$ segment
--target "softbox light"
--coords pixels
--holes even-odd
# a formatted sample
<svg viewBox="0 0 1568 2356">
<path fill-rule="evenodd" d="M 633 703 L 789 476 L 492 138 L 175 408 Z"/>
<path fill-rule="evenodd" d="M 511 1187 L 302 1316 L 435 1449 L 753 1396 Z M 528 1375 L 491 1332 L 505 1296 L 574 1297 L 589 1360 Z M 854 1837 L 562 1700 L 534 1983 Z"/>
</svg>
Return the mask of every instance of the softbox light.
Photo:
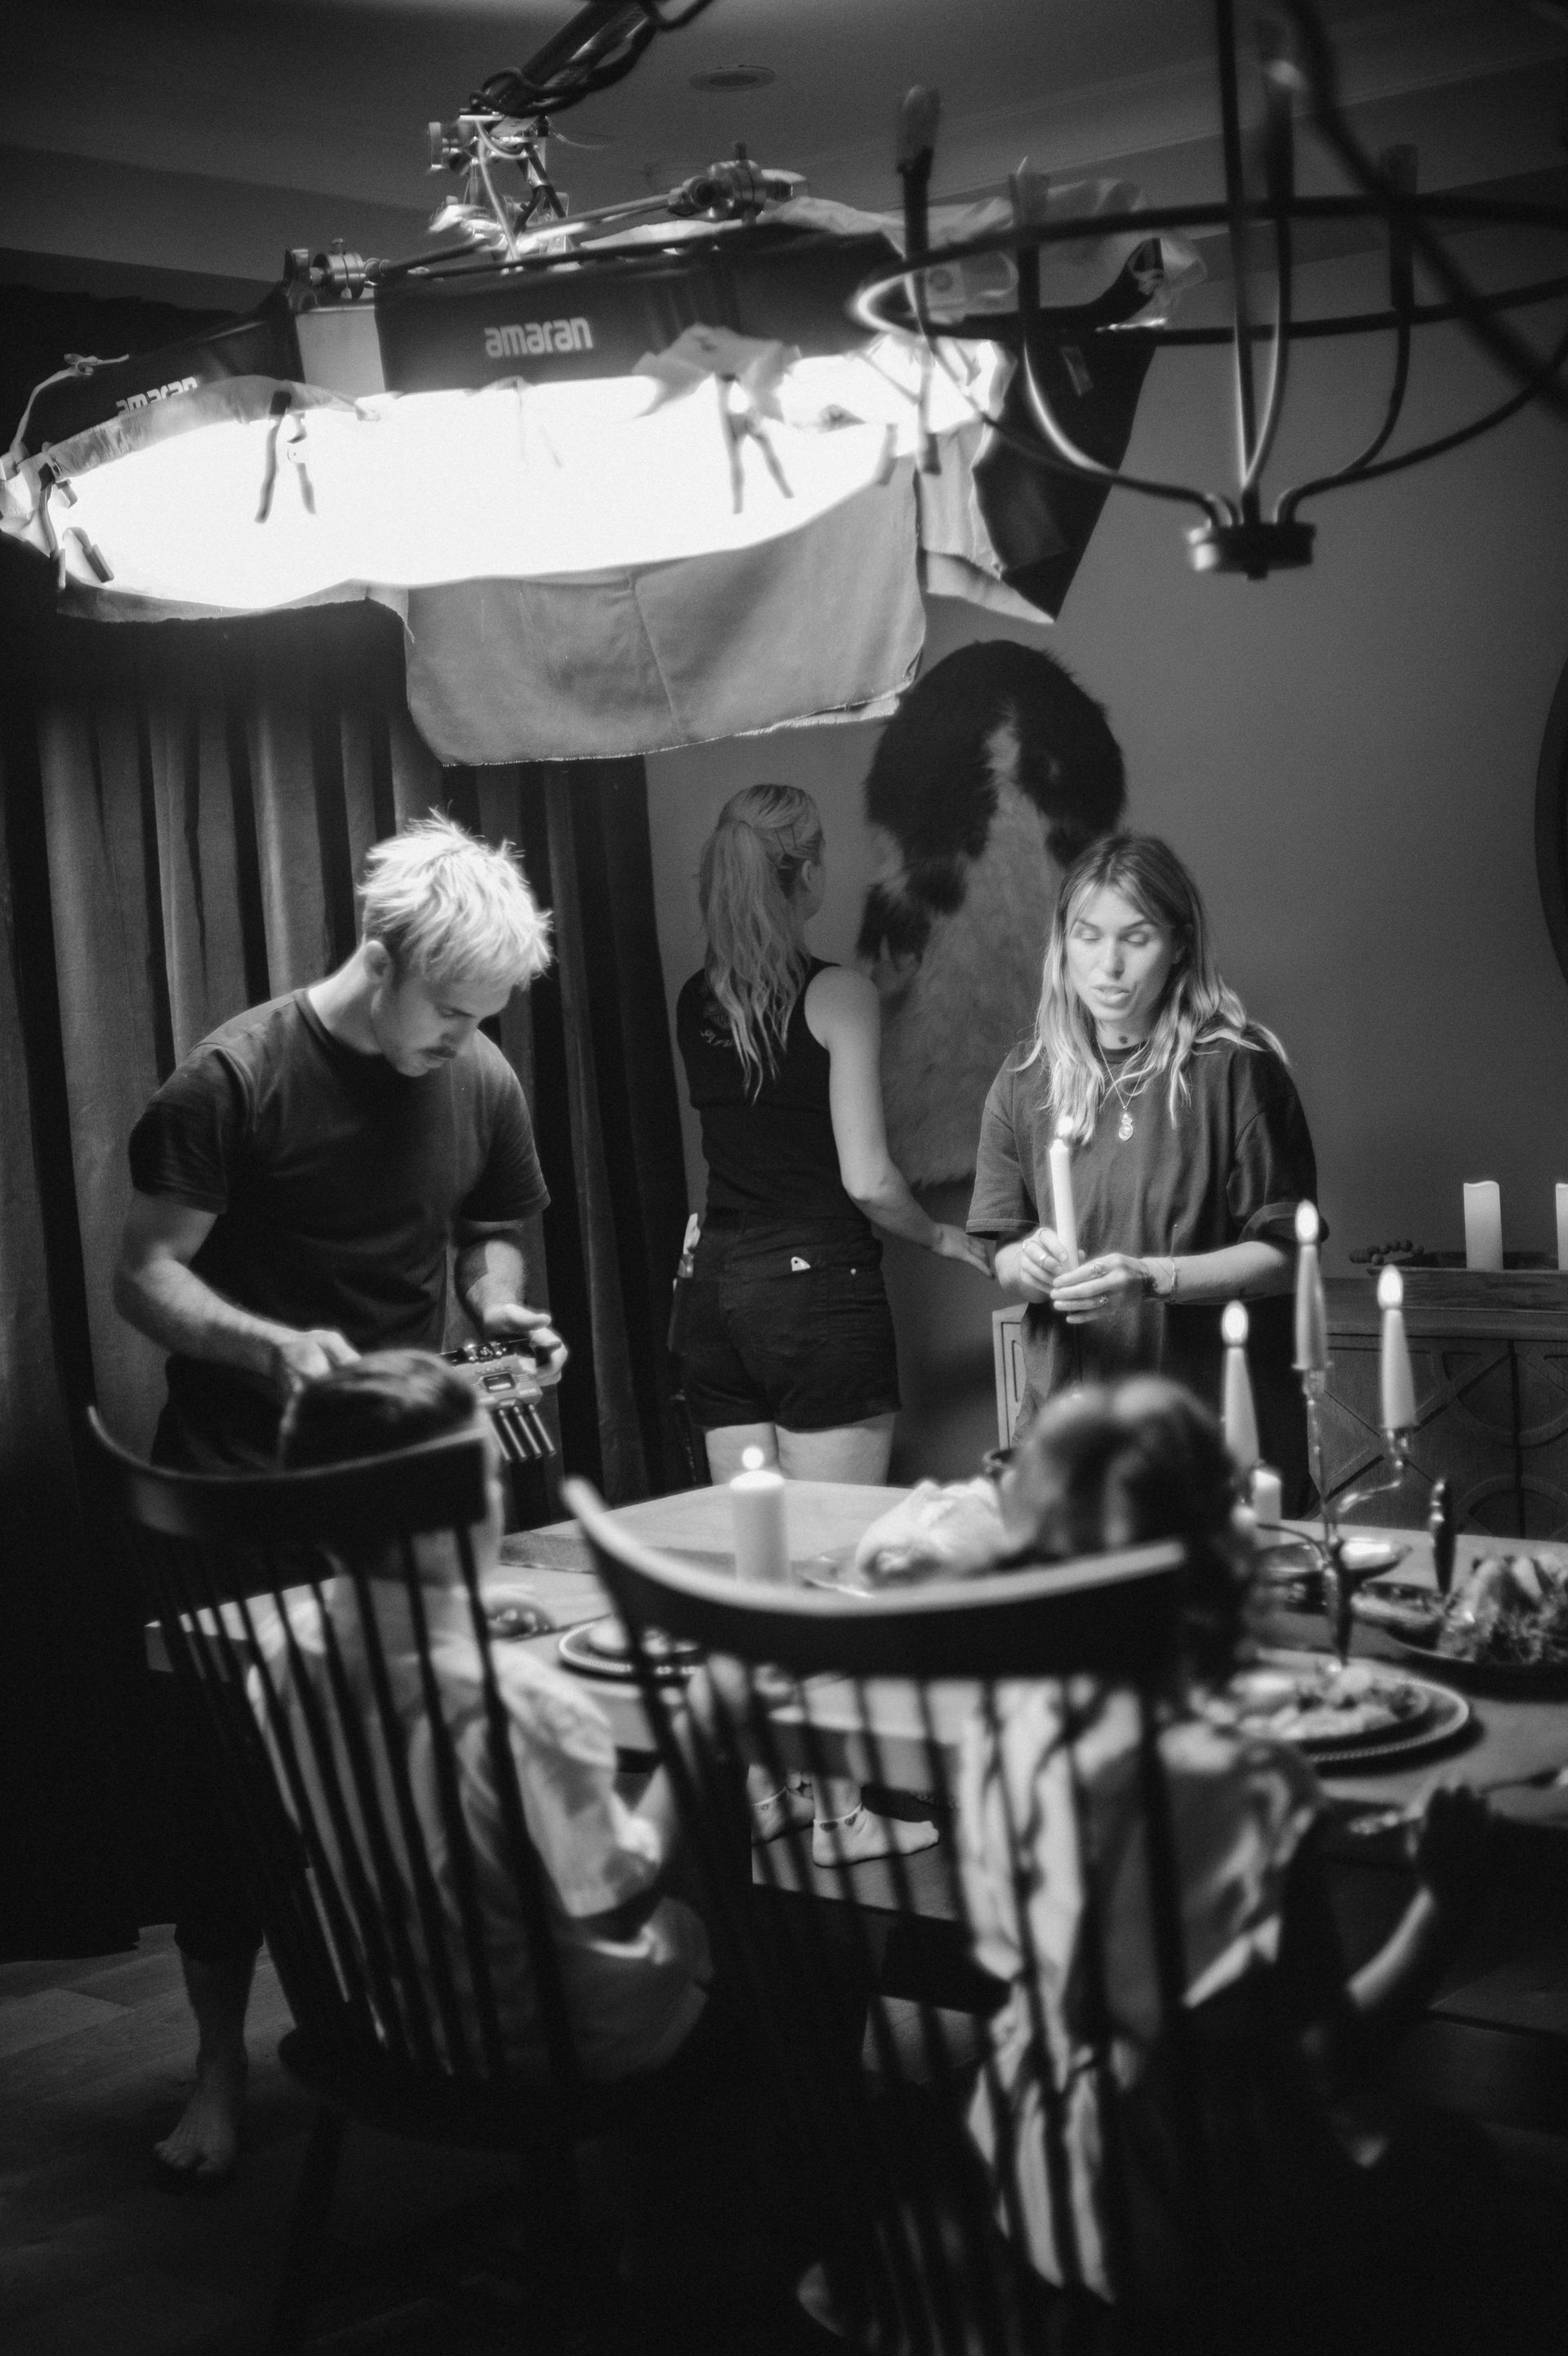
<svg viewBox="0 0 1568 2356">
<path fill-rule="evenodd" d="M 1079 515 L 1069 542 L 1047 503 L 1018 498 L 1007 468 L 986 470 L 983 415 L 1003 407 L 1012 368 L 1004 320 L 959 321 L 935 359 L 854 326 L 845 307 L 855 284 L 888 258 L 886 239 L 763 227 L 676 248 L 646 246 L 523 267 L 398 265 L 343 308 L 375 324 L 375 391 L 309 383 L 302 284 L 209 337 L 41 389 L 0 483 L 0 528 L 58 564 L 63 605 L 100 618 L 202 618 L 370 594 L 394 605 L 407 625 L 410 709 L 442 759 L 477 762 L 623 755 L 886 706 L 918 666 L 927 584 L 1026 615 L 1026 591 L 1058 599 L 1094 519 Z M 1105 434 L 1125 444 L 1136 385 L 1115 391 Z"/>
</svg>

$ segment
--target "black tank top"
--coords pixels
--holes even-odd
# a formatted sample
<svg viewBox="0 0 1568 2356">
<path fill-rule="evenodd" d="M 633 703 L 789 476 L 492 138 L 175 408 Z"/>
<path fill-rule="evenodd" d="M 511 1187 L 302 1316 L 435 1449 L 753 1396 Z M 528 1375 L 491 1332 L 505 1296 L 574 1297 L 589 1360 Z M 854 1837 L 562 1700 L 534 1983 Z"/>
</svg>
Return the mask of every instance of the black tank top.
<svg viewBox="0 0 1568 2356">
<path fill-rule="evenodd" d="M 693 1106 L 699 1115 L 703 1151 L 709 1173 L 707 1211 L 831 1220 L 863 1231 L 868 1244 L 875 1241 L 868 1222 L 843 1188 L 829 1104 L 830 1055 L 807 1025 L 803 1003 L 809 983 L 829 962 L 813 958 L 790 1012 L 775 1071 L 765 1070 L 757 1092 L 735 1045 L 727 1017 L 699 970 L 683 986 L 676 1004 L 676 1031 Z"/>
</svg>

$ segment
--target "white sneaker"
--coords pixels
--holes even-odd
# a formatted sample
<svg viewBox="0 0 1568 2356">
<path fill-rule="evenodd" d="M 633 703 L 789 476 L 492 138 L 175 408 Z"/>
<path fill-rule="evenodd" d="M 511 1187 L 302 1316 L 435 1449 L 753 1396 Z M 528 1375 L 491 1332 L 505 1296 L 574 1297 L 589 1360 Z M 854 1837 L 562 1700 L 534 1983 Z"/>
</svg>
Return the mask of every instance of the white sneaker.
<svg viewBox="0 0 1568 2356">
<path fill-rule="evenodd" d="M 862 1804 L 843 1818 L 817 1820 L 812 1831 L 812 1861 L 818 1866 L 830 1868 L 841 1863 L 856 1864 L 897 1854 L 911 1855 L 936 1844 L 940 1837 L 939 1826 L 931 1821 L 895 1818 L 874 1814 Z"/>
<path fill-rule="evenodd" d="M 814 1802 L 811 1783 L 806 1780 L 795 1780 L 774 1792 L 750 1801 L 752 1846 L 759 1846 L 777 1838 L 792 1828 L 811 1823 L 814 1815 Z"/>
</svg>

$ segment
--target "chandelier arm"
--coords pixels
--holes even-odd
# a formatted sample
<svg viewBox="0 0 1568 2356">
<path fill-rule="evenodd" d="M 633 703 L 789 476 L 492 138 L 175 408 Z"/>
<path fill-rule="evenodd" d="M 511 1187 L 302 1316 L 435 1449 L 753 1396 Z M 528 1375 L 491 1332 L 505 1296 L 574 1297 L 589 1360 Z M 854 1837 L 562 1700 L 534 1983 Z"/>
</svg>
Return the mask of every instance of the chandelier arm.
<svg viewBox="0 0 1568 2356">
<path fill-rule="evenodd" d="M 1390 220 L 1402 223 L 1430 270 L 1457 305 L 1460 321 L 1487 353 L 1520 381 L 1535 380 L 1537 396 L 1556 416 L 1568 420 L 1568 391 L 1540 376 L 1540 356 L 1493 313 L 1493 307 L 1427 227 L 1419 202 L 1397 187 L 1363 151 L 1339 108 L 1332 53 L 1310 0 L 1283 0 L 1301 38 L 1304 62 L 1300 77 L 1306 88 L 1314 123 L 1353 182 L 1376 201 Z"/>
<path fill-rule="evenodd" d="M 1235 375 L 1238 444 L 1237 471 L 1244 502 L 1250 496 L 1258 438 L 1246 229 L 1246 199 L 1240 143 L 1232 0 L 1215 0 L 1216 42 L 1220 96 L 1226 222 L 1231 270 L 1233 333 L 1231 337 Z"/>
<path fill-rule="evenodd" d="M 1272 33 L 1260 27 L 1259 40 L 1264 47 L 1267 199 L 1272 211 L 1274 243 L 1276 302 L 1272 341 L 1272 366 L 1262 423 L 1251 461 L 1241 485 L 1242 495 L 1256 494 L 1277 434 L 1288 384 L 1294 300 L 1294 242 L 1291 209 L 1294 194 L 1294 146 L 1289 89 L 1272 70 L 1274 62 Z"/>
<path fill-rule="evenodd" d="M 1408 387 L 1411 342 L 1409 325 L 1402 321 L 1398 333 L 1394 369 L 1383 418 L 1376 433 L 1361 451 L 1342 467 L 1283 493 L 1276 508 L 1276 520 L 1284 524 L 1292 521 L 1301 502 L 1323 490 L 1367 477 L 1377 455 L 1386 444 L 1400 421 Z"/>
<path fill-rule="evenodd" d="M 1316 479 L 1285 493 L 1281 502 L 1281 513 L 1286 520 L 1305 499 L 1347 484 L 1373 480 L 1402 471 L 1426 458 L 1441 455 L 1475 439 L 1524 409 L 1539 394 L 1539 384 L 1528 384 L 1472 423 L 1387 459 Z M 1540 366 L 1541 380 L 1544 382 L 1568 361 L 1568 332 L 1566 328 L 1553 350 Z"/>
<path fill-rule="evenodd" d="M 672 16 L 665 15 L 656 0 L 639 0 L 639 4 L 660 33 L 671 33 L 682 28 L 713 4 L 711 0 L 689 0 L 689 5 L 679 14 Z"/>
<path fill-rule="evenodd" d="M 1275 439 L 1282 416 L 1288 378 L 1293 311 L 1293 244 L 1288 216 L 1282 211 L 1275 221 L 1277 303 L 1273 338 L 1273 362 L 1264 412 L 1251 462 L 1240 486 L 1243 496 L 1255 494 Z"/>
<path fill-rule="evenodd" d="M 1392 309 L 1375 313 L 1336 315 L 1321 318 L 1294 319 L 1292 331 L 1293 341 L 1399 330 L 1401 313 Z M 1089 330 L 1089 334 L 1114 332 L 1120 337 L 1146 339 L 1157 349 L 1211 348 L 1230 342 L 1230 331 L 1228 327 L 1189 328 L 1131 325 L 1111 330 Z M 1491 299 L 1497 308 L 1520 308 L 1560 299 L 1568 294 L 1567 275 L 1509 289 Z M 1462 315 L 1458 304 L 1412 305 L 1408 317 L 1412 328 L 1459 321 Z"/>
<path fill-rule="evenodd" d="M 1275 522 L 1290 525 L 1304 499 L 1325 488 L 1362 477 L 1391 436 L 1402 415 L 1409 380 L 1414 305 L 1412 256 L 1407 230 L 1402 223 L 1390 220 L 1390 296 L 1396 315 L 1394 368 L 1381 423 L 1365 446 L 1345 466 L 1294 489 L 1286 491 L 1276 505 Z"/>
<path fill-rule="evenodd" d="M 927 252 L 920 266 L 928 271 L 996 253 L 1015 257 L 1022 245 L 1039 249 L 1131 234 L 1142 237 L 1165 230 L 1190 236 L 1226 227 L 1228 217 L 1223 204 L 1207 202 L 1140 209 L 1027 224 L 948 241 Z M 1421 199 L 1426 210 L 1472 227 L 1540 227 L 1562 232 L 1568 229 L 1568 207 L 1515 203 L 1438 194 Z M 1290 205 L 1293 220 L 1303 222 L 1345 222 L 1388 218 L 1390 208 L 1364 196 L 1315 198 L 1297 193 Z M 909 273 L 906 262 L 864 283 L 853 301 L 858 307 L 903 285 Z M 1467 299 L 1493 311 L 1515 306 L 1526 297 L 1521 290 L 1508 290 L 1492 296 L 1471 294 Z M 1463 304 L 1416 306 L 1412 314 L 1418 323 L 1463 316 Z M 1230 328 L 1185 331 L 1188 340 L 1230 341 Z M 857 308 L 856 316 L 879 330 L 900 331 L 879 315 Z M 1390 314 L 1369 315 L 1369 327 L 1392 325 Z M 1248 209 L 1261 222 L 1269 220 L 1267 206 Z M 1315 332 L 1311 322 L 1302 322 L 1296 333 Z M 1166 331 L 1166 340 L 1175 341 L 1179 331 Z M 1129 328 L 1122 332 L 1156 332 Z"/>
<path fill-rule="evenodd" d="M 1040 390 L 1026 348 L 1022 352 L 1021 362 L 1026 395 L 1032 413 L 1058 456 L 1060 470 L 1090 480 L 1139 492 L 1149 497 L 1197 507 L 1219 530 L 1240 520 L 1234 505 L 1222 495 L 1132 475 L 1102 465 L 1079 449 L 1061 428 Z M 1014 447 L 1047 455 L 977 406 L 975 413 Z"/>
</svg>

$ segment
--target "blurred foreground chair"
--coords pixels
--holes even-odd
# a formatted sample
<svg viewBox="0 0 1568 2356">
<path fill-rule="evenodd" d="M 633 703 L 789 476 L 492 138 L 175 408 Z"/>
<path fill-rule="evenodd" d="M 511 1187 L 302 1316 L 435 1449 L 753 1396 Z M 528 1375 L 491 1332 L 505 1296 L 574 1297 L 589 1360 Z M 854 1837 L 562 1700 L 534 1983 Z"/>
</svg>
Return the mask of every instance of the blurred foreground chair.
<svg viewBox="0 0 1568 2356">
<path fill-rule="evenodd" d="M 303 2339 L 347 2123 L 426 2143 L 516 2155 L 541 2255 L 540 2311 L 566 2297 L 576 2222 L 574 2145 L 657 2105 L 661 2076 L 589 2083 L 580 2072 L 551 1926 L 555 1901 L 527 1831 L 469 1533 L 486 1512 L 484 1444 L 467 1434 L 329 1469 L 213 1480 L 150 1468 L 124 1451 L 91 1419 L 108 1496 L 126 1528 L 172 1666 L 210 1732 L 213 1767 L 295 2026 L 281 2041 L 280 2060 L 318 2104 L 288 2227 L 268 2345 L 293 2349 Z M 459 1797 L 460 1764 L 431 1663 L 425 1598 L 414 1572 L 413 1537 L 449 1530 L 456 1544 L 481 1668 L 487 1765 L 500 1808 L 502 1857 L 479 1859 Z M 381 1630 L 388 1606 L 370 1607 L 365 1576 L 340 1571 L 339 1548 L 363 1562 L 385 1547 L 402 1572 L 377 1579 L 416 1630 L 430 1759 L 416 1804 L 406 1730 L 393 1708 Z M 522 2079 L 506 2057 L 492 1929 L 498 1871 L 530 1976 L 546 2063 L 542 2077 Z M 345 1707 L 281 1711 L 263 1655 L 285 1630 L 282 1657 L 298 1665 L 300 1630 L 322 1628 L 328 1687 Z M 349 1701 L 343 1647 L 323 1606 L 334 1574 L 352 1590 L 348 1638 L 368 1669 L 373 1708 Z M 398 2270 L 403 2285 L 430 2288 L 432 2270 L 404 2250 Z M 444 1845 L 447 1895 L 439 1887 L 431 1855 Z"/>
<path fill-rule="evenodd" d="M 1169 1794 L 1155 1734 L 1156 1699 L 1175 1657 L 1180 1547 L 1169 1545 L 950 1586 L 864 1595 L 749 1586 L 660 1556 L 628 1537 L 585 1483 L 564 1490 L 624 1624 L 660 1754 L 671 1769 L 723 1970 L 736 1975 L 797 2147 L 789 2175 L 805 2196 L 801 2254 L 819 2262 L 801 2292 L 816 2319 L 875 2356 L 1026 2356 L 1026 2351 L 1210 2347 L 1172 2336 L 1172 2312 L 1153 2313 L 1134 2290 L 1133 2215 L 1148 2170 L 1126 2165 L 1104 1923 L 1126 1924 L 1131 1896 L 1151 1937 L 1163 2164 L 1185 2281 L 1204 2286 L 1210 2242 L 1199 2097 L 1193 2072 Z M 1042 2008 L 1033 1933 L 1043 1908 L 1070 1904 L 1074 1892 L 1043 1886 L 1036 1803 L 993 1772 L 986 1784 L 1023 1956 L 1013 2002 L 1036 2130 L 1002 2137 L 988 2169 L 967 2129 L 977 2071 L 1004 2116 L 991 2040 L 954 2014 L 952 1986 L 936 1995 L 890 1991 L 880 1971 L 887 1914 L 942 1920 L 967 1954 L 978 1942 L 974 1891 L 954 1837 L 915 1857 L 814 1868 L 809 1825 L 757 1849 L 749 1890 L 731 1871 L 738 1763 L 918 1792 L 953 1809 L 968 1723 L 972 1768 L 997 1738 L 1010 1680 L 1073 1680 L 1115 1694 L 1134 1713 L 1129 1762 L 1131 1837 L 1110 1860 L 1095 1857 L 1071 1740 L 1057 1760 L 1081 1896 L 1075 1949 L 1084 2036 L 1069 2054 Z M 683 1704 L 651 1631 L 695 1642 L 712 1665 L 715 1697 L 686 1772 L 672 1733 Z M 1030 2213 L 1058 2251 L 1062 2286 L 1052 2286 L 1020 2257 Z M 972 1970 L 973 2010 L 993 2010 L 1006 1990 Z M 1095 1725 L 1084 1687 L 1058 1685 L 1064 1710 Z M 1099 2144 L 1096 2190 L 1086 2179 L 1085 2141 Z"/>
</svg>

